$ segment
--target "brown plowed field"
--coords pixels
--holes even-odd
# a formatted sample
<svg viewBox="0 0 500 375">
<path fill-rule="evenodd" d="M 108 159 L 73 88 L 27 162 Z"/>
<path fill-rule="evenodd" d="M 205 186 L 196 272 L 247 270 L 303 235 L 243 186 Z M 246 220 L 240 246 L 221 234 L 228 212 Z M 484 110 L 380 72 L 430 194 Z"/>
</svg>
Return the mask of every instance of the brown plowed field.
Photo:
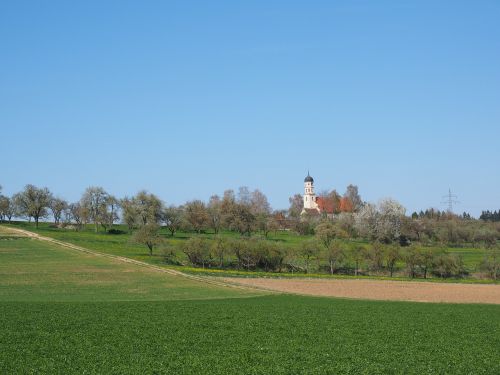
<svg viewBox="0 0 500 375">
<path fill-rule="evenodd" d="M 427 302 L 468 303 L 477 303 L 500 304 L 500 285 L 420 282 L 389 281 L 381 280 L 361 280 L 357 279 L 351 280 L 319 279 L 279 279 L 257 278 L 223 278 L 226 282 L 233 283 L 289 293 L 303 294 L 317 296 L 322 296 L 379 300 L 393 300 Z"/>
</svg>

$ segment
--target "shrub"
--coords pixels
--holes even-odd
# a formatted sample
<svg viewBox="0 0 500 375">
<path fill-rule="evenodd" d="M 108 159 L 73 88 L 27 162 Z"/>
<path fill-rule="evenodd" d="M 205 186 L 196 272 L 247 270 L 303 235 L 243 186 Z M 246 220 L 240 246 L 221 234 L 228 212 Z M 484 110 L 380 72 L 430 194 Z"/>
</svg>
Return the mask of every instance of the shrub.
<svg viewBox="0 0 500 375">
<path fill-rule="evenodd" d="M 122 230 L 116 229 L 110 229 L 106 232 L 109 234 L 116 235 L 125 234 L 126 232 Z"/>
<path fill-rule="evenodd" d="M 186 255 L 191 263 L 197 266 L 201 265 L 203 268 L 210 263 L 211 259 L 211 250 L 209 242 L 205 239 L 201 237 L 193 237 L 188 240 L 182 245 L 182 250 Z"/>
<path fill-rule="evenodd" d="M 464 269 L 463 261 L 461 257 L 454 254 L 448 254 L 444 252 L 443 253 L 436 255 L 434 259 L 433 268 L 432 272 L 433 274 L 442 278 L 449 277 L 460 277 L 466 274 L 465 267 Z"/>
<path fill-rule="evenodd" d="M 254 243 L 256 242 L 253 240 L 243 240 L 239 239 L 241 240 L 236 240 L 232 242 L 232 248 L 235 255 L 237 257 L 239 266 L 248 269 L 255 267 L 258 262 L 259 258 Z"/>
<path fill-rule="evenodd" d="M 276 271 L 281 272 L 285 259 L 287 255 L 287 249 L 284 247 L 274 243 L 267 241 L 259 241 L 257 244 L 257 250 L 259 259 L 257 265 L 267 271 Z"/>
<path fill-rule="evenodd" d="M 480 269 L 486 272 L 491 279 L 497 280 L 500 276 L 500 250 L 497 246 L 497 248 L 490 250 L 488 254 L 484 258 L 480 266 Z"/>
</svg>

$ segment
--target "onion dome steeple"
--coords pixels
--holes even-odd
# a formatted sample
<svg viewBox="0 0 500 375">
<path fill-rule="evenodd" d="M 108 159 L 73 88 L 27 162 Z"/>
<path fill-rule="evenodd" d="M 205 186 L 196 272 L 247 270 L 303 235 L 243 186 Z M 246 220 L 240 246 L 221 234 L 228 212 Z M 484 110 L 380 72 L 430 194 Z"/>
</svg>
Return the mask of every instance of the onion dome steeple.
<svg viewBox="0 0 500 375">
<path fill-rule="evenodd" d="M 308 170 L 308 175 L 305 177 L 304 182 L 309 182 L 313 183 L 314 181 L 314 180 L 310 175 Z"/>
</svg>

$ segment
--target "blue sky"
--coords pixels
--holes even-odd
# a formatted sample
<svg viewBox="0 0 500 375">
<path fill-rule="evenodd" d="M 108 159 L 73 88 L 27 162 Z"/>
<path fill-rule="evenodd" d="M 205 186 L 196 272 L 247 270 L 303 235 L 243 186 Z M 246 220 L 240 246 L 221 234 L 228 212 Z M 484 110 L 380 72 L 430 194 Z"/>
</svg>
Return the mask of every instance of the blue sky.
<svg viewBox="0 0 500 375">
<path fill-rule="evenodd" d="M 363 199 L 374 202 L 384 197 L 394 197 L 410 211 L 428 207 L 446 208 L 440 203 L 449 186 L 460 198 L 458 210 L 478 215 L 482 209 L 500 209 L 500 21 L 500 2 L 496 1 L 233 1 L 167 2 L 163 1 L 7 2 L 0 3 L 0 118 L 2 162 L 0 180 L 6 194 L 14 193 L 28 183 L 47 187 L 68 200 L 77 200 L 88 185 L 99 185 L 118 196 L 130 195 L 142 188 L 154 192 L 168 203 L 179 203 L 244 185 L 264 191 L 274 208 L 287 208 L 289 195 L 303 190 L 303 179 L 309 169 L 319 190 L 335 188 L 342 193 L 350 182 L 358 185 Z"/>
</svg>

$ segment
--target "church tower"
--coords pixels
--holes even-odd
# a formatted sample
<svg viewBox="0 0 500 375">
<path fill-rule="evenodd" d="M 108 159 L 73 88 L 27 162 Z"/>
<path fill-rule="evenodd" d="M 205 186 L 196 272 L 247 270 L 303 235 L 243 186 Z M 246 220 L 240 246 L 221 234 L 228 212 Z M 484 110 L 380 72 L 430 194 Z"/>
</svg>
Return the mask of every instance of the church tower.
<svg viewBox="0 0 500 375">
<path fill-rule="evenodd" d="M 304 180 L 304 195 L 303 200 L 304 204 L 304 208 L 303 212 L 305 212 L 305 210 L 312 209 L 318 210 L 318 206 L 316 196 L 314 190 L 314 179 L 310 176 L 308 171 L 308 174 Z"/>
</svg>

